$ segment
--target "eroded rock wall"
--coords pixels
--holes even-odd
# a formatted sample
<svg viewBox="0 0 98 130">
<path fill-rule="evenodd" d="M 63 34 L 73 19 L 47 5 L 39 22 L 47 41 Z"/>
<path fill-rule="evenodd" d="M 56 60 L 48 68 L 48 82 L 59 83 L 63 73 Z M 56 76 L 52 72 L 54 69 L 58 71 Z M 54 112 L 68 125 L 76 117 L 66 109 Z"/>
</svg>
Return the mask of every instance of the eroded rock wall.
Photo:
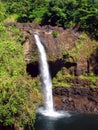
<svg viewBox="0 0 98 130">
<path fill-rule="evenodd" d="M 30 23 L 10 23 L 6 24 L 6 26 L 10 32 L 9 26 L 13 26 L 19 28 L 25 38 L 24 42 L 22 43 L 24 47 L 24 57 L 27 64 L 27 65 L 32 64 L 37 64 L 34 62 L 38 61 L 38 56 L 37 49 L 34 38 L 34 32 L 38 32 L 40 39 L 42 43 L 45 47 L 47 52 L 49 62 L 50 61 L 55 62 L 55 63 L 59 61 L 59 64 L 62 64 L 61 62 L 63 62 L 63 66 L 61 67 L 64 67 L 65 66 L 70 74 L 73 74 L 77 76 L 85 74 L 89 74 L 92 70 L 95 74 L 98 74 L 98 62 L 97 58 L 98 48 L 95 47 L 96 52 L 93 56 L 93 54 L 88 54 L 87 55 L 83 52 L 86 52 L 87 51 L 85 47 L 85 45 L 83 49 L 80 45 L 80 48 L 76 47 L 78 46 L 77 41 L 79 40 L 81 41 L 82 39 L 80 33 L 75 31 L 76 30 L 68 29 L 64 30 L 63 28 L 59 27 L 53 27 L 49 25 L 43 26 L 42 27 L 38 25 Z M 86 45 L 88 50 L 91 49 L 92 51 L 92 45 L 90 40 L 88 39 L 87 38 Z M 77 48 L 77 51 L 80 50 L 78 49 L 83 50 L 77 53 L 76 51 L 74 55 L 72 54 L 74 53 L 69 53 L 76 48 Z M 68 53 L 70 55 L 64 57 L 64 55 L 62 55 L 62 52 Z M 53 34 L 53 31 L 56 32 L 56 35 Z M 78 56 L 75 57 L 75 54 L 76 55 Z"/>
</svg>

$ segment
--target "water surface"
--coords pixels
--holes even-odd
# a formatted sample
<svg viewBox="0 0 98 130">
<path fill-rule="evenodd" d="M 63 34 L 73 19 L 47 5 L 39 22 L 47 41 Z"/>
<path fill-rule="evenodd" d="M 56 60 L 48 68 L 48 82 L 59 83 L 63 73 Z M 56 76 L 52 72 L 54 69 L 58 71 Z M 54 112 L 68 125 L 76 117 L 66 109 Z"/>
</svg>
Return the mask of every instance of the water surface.
<svg viewBox="0 0 98 130">
<path fill-rule="evenodd" d="M 39 114 L 37 114 L 37 116 L 35 124 L 35 130 L 98 130 L 98 115 L 85 114 L 71 113 L 71 117 L 67 117 L 55 118 L 49 117 Z"/>
</svg>

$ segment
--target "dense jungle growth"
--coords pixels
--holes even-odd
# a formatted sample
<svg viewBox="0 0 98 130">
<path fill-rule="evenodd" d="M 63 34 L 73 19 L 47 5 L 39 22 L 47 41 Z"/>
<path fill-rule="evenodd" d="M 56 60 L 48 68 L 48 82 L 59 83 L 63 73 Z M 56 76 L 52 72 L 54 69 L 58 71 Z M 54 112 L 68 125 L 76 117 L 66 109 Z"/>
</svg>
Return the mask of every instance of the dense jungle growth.
<svg viewBox="0 0 98 130">
<path fill-rule="evenodd" d="M 17 20 L 20 22 L 28 22 L 28 21 L 32 22 L 36 22 L 43 25 L 44 24 L 49 24 L 55 26 L 55 25 L 60 26 L 66 28 L 70 27 L 75 28 L 76 28 L 81 31 L 86 31 L 89 35 L 90 33 L 91 37 L 96 38 L 98 37 L 98 32 L 97 28 L 98 24 L 98 1 L 96 0 L 58 0 L 57 1 L 53 0 L 27 0 L 29 1 L 23 0 L 19 1 L 15 0 L 6 0 L 7 8 L 7 13 L 12 14 L 16 14 L 18 15 Z"/>
<path fill-rule="evenodd" d="M 39 86 L 41 86 L 39 76 L 35 78 L 33 78 L 29 75 L 26 72 L 26 64 L 24 60 L 23 51 L 23 47 L 21 43 L 24 41 L 24 37 L 21 37 L 21 31 L 13 27 L 9 29 L 13 31 L 12 33 L 7 30 L 5 26 L 6 23 L 13 22 L 19 22 L 23 23 L 30 22 L 35 24 L 46 25 L 57 26 L 62 27 L 66 29 L 70 28 L 80 32 L 85 32 L 91 39 L 98 40 L 98 0 L 1 0 L 0 3 L 0 127 L 3 126 L 16 125 L 22 128 L 25 124 L 29 124 L 33 126 L 36 116 L 36 107 L 42 103 L 42 99 Z M 57 83 L 57 78 L 60 79 L 60 75 L 62 77 L 61 73 L 58 73 L 57 77 L 54 78 L 54 84 Z M 52 32 L 53 36 L 56 38 L 58 34 L 55 30 L 54 32 Z M 96 80 L 96 76 L 94 75 L 95 80 Z M 96 43 L 97 45 L 98 47 L 98 43 Z"/>
<path fill-rule="evenodd" d="M 23 53 L 23 47 L 20 43 L 19 36 L 20 33 L 18 29 L 14 30 L 15 35 L 16 36 L 12 37 L 12 34 L 9 33 L 4 25 L 5 24 L 5 20 L 8 16 L 6 12 L 6 10 L 5 3 L 0 2 L 0 129 L 5 129 L 1 127 L 3 126 L 7 126 L 12 125 L 19 126 L 23 127 L 24 124 L 32 124 L 32 127 L 36 115 L 35 114 L 36 106 L 41 102 L 40 97 L 40 95 L 36 86 L 37 86 L 38 83 L 32 79 L 31 77 L 27 75 L 26 70 L 26 64 L 24 60 Z M 33 101 L 32 99 L 33 96 Z"/>
</svg>

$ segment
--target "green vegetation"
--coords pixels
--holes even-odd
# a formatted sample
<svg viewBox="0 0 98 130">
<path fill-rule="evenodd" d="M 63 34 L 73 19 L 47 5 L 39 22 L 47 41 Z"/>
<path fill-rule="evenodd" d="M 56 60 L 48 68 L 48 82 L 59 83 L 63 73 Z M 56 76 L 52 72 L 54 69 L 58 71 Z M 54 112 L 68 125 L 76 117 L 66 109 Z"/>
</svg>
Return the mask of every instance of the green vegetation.
<svg viewBox="0 0 98 130">
<path fill-rule="evenodd" d="M 20 43 L 20 41 L 24 40 L 19 38 L 19 30 L 12 27 L 11 28 L 14 34 L 14 37 L 12 37 L 12 34 L 7 31 L 4 25 L 4 22 L 6 18 L 5 7 L 0 1 L 0 3 L 0 47 L 0 125 L 4 125 L 2 126 L 16 124 L 22 127 L 26 124 L 29 124 L 33 126 L 36 115 L 36 108 L 41 102 L 42 101 L 41 98 L 38 86 L 39 86 L 39 82 L 31 78 L 31 77 L 27 75 L 26 70 L 26 64 L 23 57 L 23 47 Z"/>
<path fill-rule="evenodd" d="M 95 86 L 97 79 L 98 81 L 98 77 L 92 72 L 92 74 L 91 72 L 89 76 L 86 75 L 82 76 L 84 75 L 79 76 L 80 79 L 87 80 L 91 82 L 90 87 L 92 88 L 96 88 L 96 84 Z"/>
<path fill-rule="evenodd" d="M 56 38 L 58 34 L 58 32 L 54 30 L 52 32 L 53 37 Z"/>
<path fill-rule="evenodd" d="M 18 16 L 17 20 L 20 22 L 28 22 L 28 21 L 30 22 L 41 23 L 42 21 L 43 16 L 46 11 L 47 11 L 47 7 L 48 3 L 46 0 L 27 0 L 29 1 L 23 0 L 19 1 L 15 0 L 8 0 L 6 1 L 7 7 L 7 13 L 11 15 L 16 14 L 18 14 Z"/>
<path fill-rule="evenodd" d="M 69 28 L 69 27 L 77 29 L 81 31 L 85 31 L 88 34 L 93 38 L 97 38 L 98 36 L 98 32 L 97 28 L 98 24 L 98 1 L 96 0 L 58 0 L 27 0 L 29 1 L 23 0 L 19 1 L 15 0 L 7 0 L 3 3 L 5 3 L 7 9 L 6 12 L 10 15 L 8 16 L 12 18 L 11 15 L 16 19 L 20 22 L 33 22 L 41 24 L 49 24 L 55 26 L 55 25 L 60 26 L 61 26 L 64 28 Z"/>
<path fill-rule="evenodd" d="M 68 51 L 63 51 L 62 54 L 63 58 L 65 58 L 69 56 L 69 55 Z"/>
<path fill-rule="evenodd" d="M 38 105 L 42 103 L 42 98 L 40 94 L 40 90 L 39 86 L 41 86 L 39 81 L 39 77 L 32 79 L 26 72 L 26 64 L 23 57 L 23 47 L 20 43 L 26 40 L 22 36 L 20 30 L 15 28 L 14 26 L 10 26 L 10 32 L 8 32 L 4 25 L 8 22 L 28 22 L 37 23 L 42 25 L 49 24 L 53 26 L 60 26 L 64 28 L 71 28 L 82 31 L 87 33 L 82 34 L 81 38 L 76 42 L 76 47 L 69 52 L 65 51 L 61 53 L 63 57 L 69 57 L 69 59 L 71 54 L 76 60 L 84 54 L 85 58 L 89 58 L 89 54 L 93 54 L 95 45 L 98 46 L 98 42 L 95 41 L 89 42 L 89 48 L 88 45 L 88 34 L 93 38 L 97 39 L 98 37 L 98 1 L 90 0 L 2 0 L 0 3 L 0 125 L 12 125 L 16 123 L 21 127 L 27 124 L 33 125 L 35 120 L 36 114 L 36 109 Z M 53 86 L 74 86 L 73 80 L 75 77 L 68 73 L 63 72 L 67 68 L 62 68 L 62 70 L 57 73 L 56 77 L 53 78 Z M 77 78 L 91 81 L 91 87 L 94 87 L 98 77 L 92 73 L 90 76 L 81 76 Z M 57 31 L 53 30 L 52 34 L 55 39 L 58 35 Z M 86 51 L 84 53 L 84 47 Z M 34 57 L 34 55 L 32 59 L 36 57 Z"/>
<path fill-rule="evenodd" d="M 70 52 L 69 50 L 69 55 L 73 56 L 76 62 L 77 59 L 79 59 L 79 57 L 89 59 L 92 53 L 93 54 L 96 52 L 95 49 L 96 48 L 98 47 L 98 42 L 96 40 L 92 40 L 92 42 L 89 37 L 84 33 L 83 32 L 80 36 L 80 40 L 79 38 L 75 44 L 75 46 Z"/>
<path fill-rule="evenodd" d="M 34 80 L 33 82 L 31 78 L 32 77 L 27 76 L 26 72 L 24 71 L 26 70 L 25 65 L 26 67 L 23 57 L 23 50 L 22 46 L 18 43 L 14 41 L 9 37 L 11 37 L 6 31 L 6 29 L 5 28 L 5 32 L 2 32 L 3 38 L 1 35 L 0 40 L 0 53 L 1 51 L 0 58 L 0 99 L 0 124 L 6 125 L 10 125 L 15 123 L 16 122 L 17 122 L 19 126 L 26 124 L 33 124 L 36 114 L 35 115 L 36 106 L 41 102 L 40 97 L 41 99 L 38 89 L 37 85 Z M 3 26 L 2 26 L 3 28 L 5 27 Z"/>
<path fill-rule="evenodd" d="M 55 75 L 57 76 L 53 78 L 53 87 L 57 86 L 70 87 L 88 87 L 89 86 L 91 88 L 96 88 L 96 81 L 98 81 L 98 76 L 97 76 L 92 72 L 91 71 L 90 75 L 85 75 L 75 76 L 68 73 L 67 74 L 67 70 L 65 74 L 64 70 L 67 68 L 64 67 L 60 70 L 62 71 L 60 71 Z"/>
<path fill-rule="evenodd" d="M 57 86 L 70 87 L 73 85 L 73 84 L 67 81 L 67 79 L 72 78 L 72 75 L 68 74 L 67 75 L 62 73 L 62 71 L 59 71 L 56 76 L 56 77 L 53 78 L 53 87 Z"/>
<path fill-rule="evenodd" d="M 44 19 L 47 24 L 55 25 L 64 27 L 65 28 L 72 27 L 77 28 L 82 31 L 83 30 L 84 32 L 84 30 L 92 36 L 92 37 L 97 38 L 98 34 L 98 31 L 96 29 L 98 25 L 98 16 L 97 18 L 98 12 L 98 4 L 97 0 L 96 2 L 89 0 L 68 0 L 64 1 L 64 0 L 59 1 L 61 0 L 54 1 L 56 0 L 51 0 L 49 3 L 48 10 L 45 14 L 45 15 Z"/>
</svg>

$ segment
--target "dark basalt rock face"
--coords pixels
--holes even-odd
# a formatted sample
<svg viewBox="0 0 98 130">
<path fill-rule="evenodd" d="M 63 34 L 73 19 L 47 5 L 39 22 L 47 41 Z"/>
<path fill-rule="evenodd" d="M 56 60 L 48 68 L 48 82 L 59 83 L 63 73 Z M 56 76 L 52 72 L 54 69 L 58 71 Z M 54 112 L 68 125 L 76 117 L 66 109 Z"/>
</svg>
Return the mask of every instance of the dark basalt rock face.
<svg viewBox="0 0 98 130">
<path fill-rule="evenodd" d="M 57 55 L 59 52 L 59 54 L 63 51 L 65 51 L 69 49 L 69 50 L 73 48 L 75 45 L 75 41 L 79 38 L 79 34 L 78 33 L 74 34 L 75 33 L 71 30 L 64 30 L 63 28 L 59 27 L 53 27 L 49 25 L 43 26 L 42 27 L 38 25 L 30 23 L 10 23 L 6 24 L 6 26 L 10 32 L 10 26 L 13 26 L 20 29 L 23 35 L 25 36 L 26 40 L 24 42 L 25 45 L 25 42 L 29 41 L 29 45 L 33 44 L 32 45 L 32 50 L 35 50 L 35 45 L 36 47 L 35 43 L 34 36 L 33 36 L 35 31 L 36 32 L 39 34 L 41 42 L 42 42 L 42 45 L 43 43 L 45 47 L 47 51 L 47 52 L 53 56 Z M 57 36 L 55 37 L 52 32 L 54 31 L 57 32 Z M 67 49 L 66 47 L 67 45 Z"/>
<path fill-rule="evenodd" d="M 76 59 L 75 59 L 74 55 L 63 56 L 61 52 L 69 52 L 76 47 L 77 47 L 76 44 L 77 40 L 81 40 L 80 33 L 72 29 L 68 29 L 64 30 L 63 28 L 59 27 L 53 27 L 49 25 L 44 26 L 40 26 L 35 24 L 29 23 L 7 23 L 6 26 L 9 32 L 10 30 L 10 26 L 15 26 L 13 27 L 19 28 L 25 38 L 25 40 L 21 43 L 24 47 L 24 58 L 26 62 L 26 70 L 32 77 L 36 77 L 39 73 L 38 66 L 38 51 L 35 43 L 34 36 L 34 32 L 38 32 L 40 39 L 42 43 L 45 47 L 48 57 L 49 65 L 52 78 L 56 76 L 57 72 L 61 70 L 64 66 L 66 69 L 64 73 L 64 74 L 68 74 L 68 73 L 74 76 L 74 78 L 69 78 L 65 80 L 75 85 L 76 87 L 67 88 L 65 87 L 56 87 L 53 91 L 55 108 L 58 110 L 65 110 L 76 111 L 84 113 L 94 113 L 98 114 L 98 80 L 96 80 L 95 84 L 96 88 L 92 89 L 88 87 L 92 85 L 92 82 L 89 80 L 81 79 L 77 78 L 78 76 L 83 75 L 89 75 L 90 71 L 94 72 L 94 74 L 98 75 L 98 46 L 94 46 L 94 53 L 93 51 L 91 55 L 90 53 L 88 58 L 83 54 L 84 52 L 84 48 L 82 48 L 83 50 L 82 55 L 80 54 L 79 53 L 80 57 Z M 89 41 L 91 42 L 90 45 L 91 47 L 92 45 L 91 39 L 87 39 L 86 43 L 85 43 L 89 50 Z M 53 31 L 57 31 L 57 35 L 56 37 L 53 35 Z M 80 86 L 84 87 L 85 88 L 80 88 Z M 92 51 L 92 47 L 90 48 Z"/>
<path fill-rule="evenodd" d="M 62 56 L 62 52 L 68 52 L 75 48 L 77 40 L 81 40 L 81 37 L 79 32 L 77 32 L 73 29 L 68 29 L 64 30 L 63 28 L 59 27 L 53 27 L 49 25 L 44 26 L 40 26 L 36 24 L 28 23 L 7 23 L 6 26 L 9 32 L 10 30 L 10 26 L 15 26 L 13 27 L 19 28 L 22 33 L 22 34 L 25 38 L 25 41 L 23 41 L 24 51 L 24 57 L 27 64 L 31 64 L 35 63 L 35 59 L 37 61 L 39 60 L 35 57 L 38 57 L 36 44 L 35 43 L 34 36 L 34 32 L 38 32 L 40 39 L 43 45 L 44 45 L 48 55 L 48 60 L 53 62 L 57 62 L 59 58 L 59 61 L 64 60 L 64 62 L 69 59 L 70 59 L 65 65 L 64 63 L 65 67 L 69 67 L 66 69 L 70 70 L 70 73 L 75 75 L 78 76 L 84 74 L 89 74 L 91 70 L 92 71 L 97 75 L 98 73 L 98 58 L 97 56 L 98 52 L 98 48 L 95 48 L 95 53 L 91 55 L 88 59 L 83 56 L 83 55 L 80 57 L 76 59 L 74 59 L 76 58 L 72 55 L 68 57 L 64 57 Z M 57 32 L 57 36 L 55 36 L 53 35 L 53 31 Z M 89 41 L 90 40 L 86 41 L 89 42 Z M 60 61 L 59 64 L 61 64 Z M 89 46 L 88 44 L 87 46 Z M 89 51 L 89 48 L 88 49 Z"/>
<path fill-rule="evenodd" d="M 64 73 L 64 74 L 68 73 L 73 74 L 75 78 L 69 78 L 65 80 L 67 81 L 68 79 L 68 82 L 73 83 L 75 87 L 70 88 L 62 87 L 56 87 L 53 91 L 55 107 L 58 110 L 66 110 L 77 111 L 85 113 L 97 113 L 98 115 L 98 90 L 97 85 L 98 87 L 98 82 L 96 79 L 96 83 L 93 85 L 97 87 L 94 89 L 87 87 L 92 85 L 92 82 L 89 80 L 81 79 L 77 78 L 80 75 L 89 74 L 92 70 L 97 76 L 98 74 L 98 48 L 95 47 L 95 49 L 94 53 L 90 54 L 90 58 L 86 58 L 85 55 L 80 56 L 79 58 L 75 59 L 73 55 L 65 56 L 62 55 L 62 52 L 68 52 L 75 48 L 77 40 L 81 39 L 80 34 L 81 33 L 74 31 L 76 30 L 68 29 L 64 30 L 63 28 L 59 27 L 53 27 L 49 25 L 44 26 L 40 26 L 35 24 L 29 23 L 10 23 L 6 24 L 6 26 L 9 32 L 10 30 L 10 26 L 15 26 L 13 27 L 19 28 L 25 38 L 24 42 L 22 43 L 24 47 L 24 58 L 27 64 L 26 70 L 32 77 L 36 77 L 39 73 L 38 66 L 38 56 L 37 49 L 34 38 L 34 32 L 38 32 L 41 41 L 45 48 L 48 55 L 48 58 L 50 70 L 52 77 L 55 77 L 58 71 L 60 71 L 64 66 L 66 69 Z M 57 31 L 57 36 L 55 37 L 54 38 L 53 31 Z M 81 85 L 84 88 L 80 88 Z M 89 42 L 89 38 L 88 41 L 86 42 Z"/>
<path fill-rule="evenodd" d="M 56 110 L 62 110 L 75 111 L 83 113 L 89 113 L 98 114 L 98 88 L 93 89 L 91 88 L 75 88 L 71 87 L 73 88 L 59 87 L 55 87 L 53 91 L 54 98 L 54 102 Z"/>
</svg>

